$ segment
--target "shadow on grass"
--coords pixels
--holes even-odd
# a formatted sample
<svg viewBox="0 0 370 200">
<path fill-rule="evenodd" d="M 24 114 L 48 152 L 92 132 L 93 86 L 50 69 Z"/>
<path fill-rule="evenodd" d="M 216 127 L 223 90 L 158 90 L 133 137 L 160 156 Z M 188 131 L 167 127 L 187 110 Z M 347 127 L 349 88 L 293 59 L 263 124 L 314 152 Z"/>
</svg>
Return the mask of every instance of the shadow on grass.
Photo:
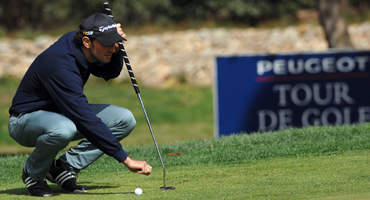
<svg viewBox="0 0 370 200">
<path fill-rule="evenodd" d="M 121 186 L 109 184 L 108 183 L 104 184 L 105 183 L 99 183 L 87 184 L 88 183 L 89 182 L 80 182 L 81 185 L 86 184 L 88 185 L 85 186 L 89 192 L 82 195 L 100 195 L 117 194 L 136 194 L 133 192 L 113 192 L 109 189 L 119 188 Z M 107 189 L 107 192 L 94 192 L 94 190 L 101 190 L 103 189 Z"/>
<path fill-rule="evenodd" d="M 94 193 L 94 190 L 109 189 L 117 188 L 120 187 L 116 185 L 98 184 L 93 184 L 86 186 L 86 187 L 89 192 L 84 194 L 77 194 L 80 195 L 98 195 L 117 194 L 134 194 L 134 192 L 113 192 L 109 191 L 105 192 Z M 0 191 L 0 196 L 1 194 L 10 195 L 25 196 L 29 196 L 29 193 L 26 187 L 27 186 L 20 188 L 18 188 L 8 189 Z M 53 192 L 53 196 L 57 196 L 61 194 L 67 194 L 67 193 L 63 191 L 60 187 L 54 184 L 49 184 L 49 185 Z M 91 182 L 83 182 L 83 184 L 86 184 Z"/>
<path fill-rule="evenodd" d="M 17 195 L 24 196 L 28 196 L 29 194 L 27 188 L 23 187 L 25 188 L 20 188 L 8 189 L 0 191 L 0 194 Z"/>
<path fill-rule="evenodd" d="M 29 194 L 28 190 L 25 185 L 24 187 L 20 188 L 8 189 L 0 191 L 0 194 L 14 195 L 25 196 L 29 196 Z M 55 185 L 49 185 L 53 192 L 53 196 L 61 195 L 60 194 L 64 192 L 63 191 L 59 186 Z"/>
</svg>

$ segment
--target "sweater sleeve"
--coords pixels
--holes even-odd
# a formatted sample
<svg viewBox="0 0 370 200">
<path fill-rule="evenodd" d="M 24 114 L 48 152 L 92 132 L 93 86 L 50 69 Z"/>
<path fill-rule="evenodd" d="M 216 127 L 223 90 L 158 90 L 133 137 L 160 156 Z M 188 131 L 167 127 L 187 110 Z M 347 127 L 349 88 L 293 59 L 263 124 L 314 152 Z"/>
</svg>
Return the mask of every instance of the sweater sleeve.
<svg viewBox="0 0 370 200">
<path fill-rule="evenodd" d="M 48 78 L 47 81 L 44 85 L 54 101 L 63 114 L 74 122 L 78 130 L 94 145 L 108 155 L 113 157 L 120 162 L 124 161 L 128 155 L 124 150 L 119 142 L 104 123 L 93 112 L 90 108 L 86 97 L 83 92 L 83 82 L 80 76 L 74 72 L 68 70 L 68 69 L 63 68 L 53 72 Z"/>
</svg>

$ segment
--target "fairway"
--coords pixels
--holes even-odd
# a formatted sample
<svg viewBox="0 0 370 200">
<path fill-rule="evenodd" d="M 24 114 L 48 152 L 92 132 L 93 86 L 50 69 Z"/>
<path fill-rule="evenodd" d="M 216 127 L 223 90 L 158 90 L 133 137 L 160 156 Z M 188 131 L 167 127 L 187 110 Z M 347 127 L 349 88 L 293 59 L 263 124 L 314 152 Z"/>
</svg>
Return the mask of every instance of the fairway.
<svg viewBox="0 0 370 200">
<path fill-rule="evenodd" d="M 161 144 L 192 139 L 213 138 L 213 118 L 212 87 L 197 87 L 181 86 L 167 89 L 157 89 L 144 87 L 140 88 L 145 106 L 148 115 L 156 138 L 159 144 Z M 106 82 L 93 77 L 86 85 L 84 91 L 90 103 L 99 104 L 103 104 L 107 103 L 127 108 L 132 111 L 137 121 L 137 125 L 133 132 L 126 138 L 122 141 L 122 145 L 148 145 L 153 143 L 143 111 L 137 96 L 130 83 Z M 0 148 L 0 154 L 27 153 L 33 152 L 31 148 L 22 148 L 10 137 L 8 131 L 9 109 L 14 94 L 20 82 L 12 79 L 0 79 L 0 145 L 5 148 Z M 13 148 L 16 144 L 18 148 Z"/>
<path fill-rule="evenodd" d="M 163 172 L 154 145 L 140 146 L 129 146 L 125 148 L 132 158 L 145 160 L 153 166 L 153 175 L 145 176 L 133 173 L 110 157 L 104 156 L 79 174 L 78 183 L 88 188 L 88 194 L 64 194 L 56 184 L 50 184 L 54 194 L 54 199 L 370 199 L 370 173 L 368 168 L 370 164 L 369 123 L 360 125 L 329 127 L 310 127 L 299 129 L 292 129 L 262 134 L 242 135 L 235 135 L 219 138 L 190 140 L 159 145 L 166 168 L 166 184 L 177 188 L 171 191 L 164 191 L 158 190 L 163 184 Z M 34 199 L 28 196 L 27 190 L 21 180 L 20 172 L 28 155 L 17 155 L 0 157 L 0 199 Z M 140 197 L 134 194 L 135 188 L 143 188 L 143 193 Z M 181 155 L 171 156 L 167 154 L 182 151 Z"/>
<path fill-rule="evenodd" d="M 359 169 L 367 169 L 370 163 L 369 156 L 370 150 L 363 151 L 351 151 L 341 155 L 298 158 L 282 158 L 268 159 L 235 164 L 218 165 L 214 164 L 210 165 L 205 164 L 197 165 L 171 167 L 167 169 L 167 183 L 176 187 L 174 191 L 162 191 L 158 188 L 163 186 L 161 169 L 157 167 L 151 176 L 143 176 L 132 173 L 122 167 L 122 171 L 96 172 L 88 170 L 79 176 L 80 184 L 85 185 L 89 190 L 88 194 L 64 194 L 58 186 L 51 184 L 54 194 L 53 199 L 317 199 L 369 199 L 370 195 L 368 191 L 370 176 L 370 172 Z M 11 180 L 8 184 L 0 186 L 0 199 L 34 199 L 26 195 L 27 191 L 19 177 L 17 180 Z M 139 187 L 145 192 L 140 196 L 134 195 L 134 190 Z M 100 165 L 104 163 L 100 162 L 95 165 Z M 113 162 L 108 164 L 118 165 Z M 93 176 L 88 175 L 93 172 Z"/>
</svg>

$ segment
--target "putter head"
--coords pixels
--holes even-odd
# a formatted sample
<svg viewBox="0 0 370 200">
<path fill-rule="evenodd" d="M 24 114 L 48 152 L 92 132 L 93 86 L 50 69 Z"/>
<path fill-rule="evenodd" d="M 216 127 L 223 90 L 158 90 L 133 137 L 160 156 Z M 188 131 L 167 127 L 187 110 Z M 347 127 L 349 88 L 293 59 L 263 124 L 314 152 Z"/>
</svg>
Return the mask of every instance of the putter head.
<svg viewBox="0 0 370 200">
<path fill-rule="evenodd" d="M 161 189 L 159 190 L 175 190 L 175 187 L 171 186 L 164 186 L 159 188 Z"/>
</svg>

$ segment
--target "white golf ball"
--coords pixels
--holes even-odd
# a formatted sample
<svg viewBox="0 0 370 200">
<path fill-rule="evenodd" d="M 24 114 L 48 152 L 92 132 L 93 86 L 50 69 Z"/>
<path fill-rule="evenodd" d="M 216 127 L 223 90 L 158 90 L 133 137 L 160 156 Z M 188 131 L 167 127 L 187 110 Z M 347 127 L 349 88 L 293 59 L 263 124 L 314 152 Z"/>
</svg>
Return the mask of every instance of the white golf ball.
<svg viewBox="0 0 370 200">
<path fill-rule="evenodd" d="M 137 195 L 141 195 L 143 192 L 141 188 L 136 188 L 135 191 L 136 196 Z"/>
</svg>

